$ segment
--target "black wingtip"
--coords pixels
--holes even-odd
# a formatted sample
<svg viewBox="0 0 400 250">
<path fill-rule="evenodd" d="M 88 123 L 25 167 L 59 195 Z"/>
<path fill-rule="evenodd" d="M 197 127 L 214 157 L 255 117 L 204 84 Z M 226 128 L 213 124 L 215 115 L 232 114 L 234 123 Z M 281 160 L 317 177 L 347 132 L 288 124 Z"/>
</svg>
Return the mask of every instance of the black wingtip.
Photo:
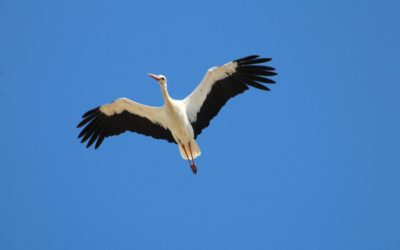
<svg viewBox="0 0 400 250">
<path fill-rule="evenodd" d="M 253 82 L 255 81 L 251 82 L 246 82 L 247 85 L 248 83 L 248 85 L 261 90 L 267 91 L 271 91 L 270 88 L 267 87 L 257 82 Z"/>
<path fill-rule="evenodd" d="M 82 115 L 82 118 L 85 118 L 90 115 L 99 110 L 100 107 L 95 107 L 97 108 L 94 108 L 88 111 Z"/>
<path fill-rule="evenodd" d="M 83 126 L 86 122 L 87 121 L 83 120 L 75 127 L 78 128 L 79 128 Z"/>
<path fill-rule="evenodd" d="M 249 86 L 262 90 L 271 91 L 268 87 L 264 86 L 264 84 L 272 84 L 276 83 L 275 81 L 269 78 L 269 77 L 277 75 L 274 68 L 269 66 L 261 65 L 262 63 L 266 63 L 272 60 L 272 58 L 264 58 L 257 55 L 253 55 L 244 57 L 234 61 L 238 63 L 236 70 L 237 74 L 236 77 L 240 78 L 241 80 Z"/>
<path fill-rule="evenodd" d="M 85 134 L 81 131 L 77 138 L 79 139 Z"/>
<path fill-rule="evenodd" d="M 101 136 L 96 142 L 94 149 L 98 149 L 102 142 L 104 138 L 104 137 Z"/>
<path fill-rule="evenodd" d="M 246 60 L 248 61 L 239 62 L 240 65 L 244 65 L 257 64 L 268 62 L 272 60 L 272 58 L 256 58 L 258 59 Z"/>
<path fill-rule="evenodd" d="M 250 60 L 255 59 L 259 57 L 259 55 L 249 55 L 251 56 L 247 56 L 239 59 L 234 60 L 234 62 L 238 62 L 238 63 Z"/>
</svg>

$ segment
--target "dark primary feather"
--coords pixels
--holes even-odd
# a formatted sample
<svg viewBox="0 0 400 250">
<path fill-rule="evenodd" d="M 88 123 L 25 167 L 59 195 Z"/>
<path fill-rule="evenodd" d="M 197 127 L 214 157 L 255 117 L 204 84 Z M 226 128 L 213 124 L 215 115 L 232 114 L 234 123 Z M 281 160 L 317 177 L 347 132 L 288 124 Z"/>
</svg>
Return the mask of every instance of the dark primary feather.
<svg viewBox="0 0 400 250">
<path fill-rule="evenodd" d="M 273 76 L 277 74 L 274 68 L 269 66 L 259 65 L 259 64 L 271 61 L 271 58 L 261 58 L 257 55 L 253 55 L 235 60 L 238 64 L 236 72 L 227 77 L 216 82 L 213 85 L 197 115 L 196 120 L 191 124 L 194 130 L 195 138 L 202 132 L 202 130 L 208 126 L 212 118 L 216 116 L 220 110 L 230 98 L 242 93 L 248 89 L 248 86 L 263 90 L 270 91 L 270 89 L 262 84 L 273 84 L 275 81 L 266 77 L 267 76 Z"/>
<path fill-rule="evenodd" d="M 109 116 L 100 111 L 100 107 L 97 107 L 87 112 L 82 116 L 83 120 L 79 123 L 77 127 L 85 126 L 77 138 L 82 138 L 81 142 L 83 143 L 88 140 L 87 147 L 90 147 L 96 141 L 95 148 L 97 149 L 106 137 L 120 134 L 126 131 L 136 132 L 147 136 L 151 136 L 157 139 L 163 139 L 169 141 L 167 142 L 176 143 L 175 142 L 170 131 L 157 124 L 156 124 L 145 118 L 127 111 L 123 111 L 122 113 Z"/>
</svg>

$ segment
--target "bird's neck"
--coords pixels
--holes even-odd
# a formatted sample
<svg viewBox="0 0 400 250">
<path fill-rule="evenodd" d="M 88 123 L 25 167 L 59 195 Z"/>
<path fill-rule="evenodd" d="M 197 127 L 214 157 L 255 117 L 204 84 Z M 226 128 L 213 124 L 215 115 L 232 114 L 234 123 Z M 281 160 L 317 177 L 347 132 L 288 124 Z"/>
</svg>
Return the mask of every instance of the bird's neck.
<svg viewBox="0 0 400 250">
<path fill-rule="evenodd" d="M 165 104 L 169 104 L 171 103 L 171 99 L 169 95 L 168 90 L 166 85 L 162 85 L 161 88 L 162 94 L 164 101 Z"/>
</svg>

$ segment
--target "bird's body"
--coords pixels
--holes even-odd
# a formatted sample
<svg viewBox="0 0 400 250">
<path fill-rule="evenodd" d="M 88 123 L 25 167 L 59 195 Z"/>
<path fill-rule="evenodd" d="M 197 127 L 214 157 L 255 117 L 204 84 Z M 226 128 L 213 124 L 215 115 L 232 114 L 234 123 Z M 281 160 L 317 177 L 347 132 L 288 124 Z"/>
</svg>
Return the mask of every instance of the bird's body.
<svg viewBox="0 0 400 250">
<path fill-rule="evenodd" d="M 198 170 L 193 160 L 202 154 L 195 139 L 230 98 L 244 92 L 250 86 L 264 90 L 270 89 L 260 83 L 274 83 L 274 81 L 264 77 L 276 75 L 272 67 L 255 65 L 260 63 L 270 61 L 270 58 L 258 58 L 258 56 L 249 56 L 228 63 L 220 67 L 214 67 L 209 70 L 199 85 L 189 96 L 182 100 L 175 100 L 170 97 L 167 89 L 166 78 L 161 75 L 148 74 L 159 82 L 164 101 L 164 105 L 160 107 L 154 107 L 143 105 L 125 98 L 120 98 L 109 104 L 102 105 L 87 112 L 82 116 L 83 120 L 79 123 L 78 127 L 86 125 L 79 135 L 83 142 L 89 139 L 87 147 L 96 142 L 95 148 L 100 146 L 105 137 L 116 135 L 128 130 L 161 139 L 178 144 L 179 150 L 183 159 L 188 159 L 192 170 L 195 174 Z"/>
<path fill-rule="evenodd" d="M 183 159 L 188 159 L 188 155 L 186 153 L 191 153 L 190 157 L 193 159 L 197 158 L 201 153 L 201 152 L 194 138 L 194 132 L 190 122 L 188 118 L 187 111 L 185 103 L 180 100 L 169 99 L 161 109 L 167 119 L 166 123 L 166 127 L 170 130 L 173 137 L 176 143 L 178 144 L 181 155 Z M 187 148 L 189 152 L 184 153 Z"/>
</svg>

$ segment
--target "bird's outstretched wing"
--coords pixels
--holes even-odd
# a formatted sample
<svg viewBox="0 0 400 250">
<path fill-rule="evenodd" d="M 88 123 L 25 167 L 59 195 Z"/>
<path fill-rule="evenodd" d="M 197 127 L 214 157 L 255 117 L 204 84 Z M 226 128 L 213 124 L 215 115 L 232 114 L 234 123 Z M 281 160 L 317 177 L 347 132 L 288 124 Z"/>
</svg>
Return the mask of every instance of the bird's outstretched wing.
<svg viewBox="0 0 400 250">
<path fill-rule="evenodd" d="M 208 126 L 212 118 L 216 116 L 220 110 L 229 99 L 247 90 L 249 86 L 268 91 L 271 89 L 262 84 L 271 84 L 276 82 L 267 77 L 276 75 L 274 68 L 268 66 L 260 65 L 259 64 L 271 61 L 271 58 L 261 58 L 257 55 L 252 55 L 232 61 L 222 66 L 209 69 L 201 82 L 195 90 L 187 97 L 182 101 L 185 103 L 188 116 L 194 130 L 195 138 Z"/>
<path fill-rule="evenodd" d="M 132 131 L 159 139 L 164 139 L 170 142 L 175 143 L 175 142 L 169 129 L 162 123 L 163 119 L 163 114 L 160 107 L 152 107 L 143 105 L 125 98 L 120 98 L 111 103 L 100 106 L 86 112 L 82 117 L 82 121 L 78 124 L 78 128 L 85 126 L 77 138 L 82 138 L 81 142 L 83 143 L 88 140 L 87 147 L 91 146 L 96 141 L 95 148 L 97 149 L 106 137 L 120 134 L 126 131 Z"/>
</svg>

